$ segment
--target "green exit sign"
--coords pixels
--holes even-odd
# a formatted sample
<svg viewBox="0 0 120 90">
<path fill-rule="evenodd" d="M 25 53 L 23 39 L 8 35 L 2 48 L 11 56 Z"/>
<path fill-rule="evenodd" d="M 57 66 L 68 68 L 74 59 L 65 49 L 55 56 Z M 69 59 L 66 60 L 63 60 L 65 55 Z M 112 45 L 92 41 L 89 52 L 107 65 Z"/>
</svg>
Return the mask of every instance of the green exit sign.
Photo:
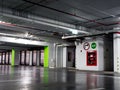
<svg viewBox="0 0 120 90">
<path fill-rule="evenodd" d="M 94 41 L 91 45 L 91 48 L 94 49 L 98 46 L 97 45 Z"/>
</svg>

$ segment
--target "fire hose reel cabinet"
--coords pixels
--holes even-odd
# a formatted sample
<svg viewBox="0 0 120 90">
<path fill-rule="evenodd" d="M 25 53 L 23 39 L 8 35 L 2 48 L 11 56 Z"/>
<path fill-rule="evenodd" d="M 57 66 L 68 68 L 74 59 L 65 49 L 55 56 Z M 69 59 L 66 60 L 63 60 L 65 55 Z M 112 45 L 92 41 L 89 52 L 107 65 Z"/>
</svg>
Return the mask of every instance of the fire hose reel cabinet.
<svg viewBox="0 0 120 90">
<path fill-rule="evenodd" d="M 95 50 L 91 51 L 87 51 L 86 55 L 87 59 L 86 57 L 87 61 L 86 59 L 87 64 L 86 62 L 87 66 L 97 66 L 97 51 Z"/>
</svg>

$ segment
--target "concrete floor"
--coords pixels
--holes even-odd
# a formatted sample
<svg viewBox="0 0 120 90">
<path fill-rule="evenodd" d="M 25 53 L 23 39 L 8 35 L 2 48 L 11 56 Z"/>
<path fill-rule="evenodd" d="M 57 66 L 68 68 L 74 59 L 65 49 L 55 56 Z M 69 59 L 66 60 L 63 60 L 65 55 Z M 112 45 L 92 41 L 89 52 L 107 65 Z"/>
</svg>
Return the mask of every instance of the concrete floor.
<svg viewBox="0 0 120 90">
<path fill-rule="evenodd" d="M 17 67 L 13 67 L 1 65 L 0 68 L 0 90 L 120 90 L 120 74 L 108 73 L 98 72 L 94 72 L 78 71 L 70 69 L 51 69 L 36 67 L 27 67 L 21 66 Z"/>
</svg>

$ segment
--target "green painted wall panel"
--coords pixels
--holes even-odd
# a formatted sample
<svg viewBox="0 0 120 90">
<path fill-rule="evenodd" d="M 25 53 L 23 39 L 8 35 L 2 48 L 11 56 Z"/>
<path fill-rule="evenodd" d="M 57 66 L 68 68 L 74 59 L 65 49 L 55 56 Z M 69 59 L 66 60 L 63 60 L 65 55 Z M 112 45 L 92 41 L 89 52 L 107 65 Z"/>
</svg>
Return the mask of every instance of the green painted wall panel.
<svg viewBox="0 0 120 90">
<path fill-rule="evenodd" d="M 12 49 L 12 57 L 11 66 L 14 66 L 15 64 L 15 51 L 16 50 Z"/>
<path fill-rule="evenodd" d="M 50 47 L 46 46 L 44 48 L 44 67 L 48 67 L 49 57 L 49 48 Z"/>
</svg>

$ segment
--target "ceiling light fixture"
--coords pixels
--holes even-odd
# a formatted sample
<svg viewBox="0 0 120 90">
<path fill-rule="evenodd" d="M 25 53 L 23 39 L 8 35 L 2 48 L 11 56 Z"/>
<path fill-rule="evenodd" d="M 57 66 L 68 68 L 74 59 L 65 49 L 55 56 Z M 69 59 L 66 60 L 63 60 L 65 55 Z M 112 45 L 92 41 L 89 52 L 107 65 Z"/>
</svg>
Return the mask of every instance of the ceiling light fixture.
<svg viewBox="0 0 120 90">
<path fill-rule="evenodd" d="M 72 32 L 72 34 L 78 34 L 78 30 L 70 29 L 68 30 Z"/>
<path fill-rule="evenodd" d="M 72 34 L 84 33 L 84 34 L 89 34 L 89 32 L 83 30 L 75 29 L 74 28 L 64 27 L 64 26 L 54 25 L 54 26 L 62 29 L 64 29 L 69 31 L 72 32 Z M 52 25 L 53 26 L 53 25 Z"/>
<path fill-rule="evenodd" d="M 28 37 L 29 35 L 29 33 L 27 31 L 25 34 L 25 37 Z"/>
<path fill-rule="evenodd" d="M 120 30 L 120 27 L 115 27 L 114 30 Z"/>
</svg>

